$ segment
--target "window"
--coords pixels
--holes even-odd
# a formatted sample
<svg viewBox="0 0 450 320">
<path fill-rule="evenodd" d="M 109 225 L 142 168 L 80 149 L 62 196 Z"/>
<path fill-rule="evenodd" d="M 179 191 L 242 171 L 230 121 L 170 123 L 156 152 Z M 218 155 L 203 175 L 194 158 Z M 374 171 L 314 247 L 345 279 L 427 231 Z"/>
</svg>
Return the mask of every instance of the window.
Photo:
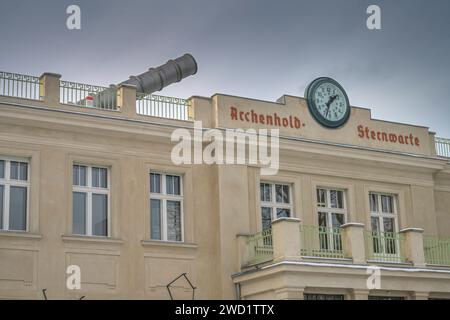
<svg viewBox="0 0 450 320">
<path fill-rule="evenodd" d="M 152 172 L 150 174 L 150 236 L 152 240 L 175 241 L 183 241 L 183 220 L 182 210 L 183 206 L 182 183 L 181 176 Z"/>
<path fill-rule="evenodd" d="M 405 298 L 401 296 L 379 296 L 369 295 L 368 298 L 368 300 L 405 300 Z"/>
<path fill-rule="evenodd" d="M 345 194 L 344 190 L 317 188 L 316 192 L 317 200 L 318 223 L 319 229 L 319 234 L 320 248 L 323 250 L 342 250 L 342 246 L 340 234 L 340 226 L 344 224 L 347 214 Z"/>
<path fill-rule="evenodd" d="M 373 249 L 375 254 L 383 254 L 394 255 L 398 254 L 398 245 L 396 237 L 397 227 L 396 199 L 394 195 L 377 193 L 369 193 L 371 227 L 373 239 Z"/>
<path fill-rule="evenodd" d="M 108 232 L 109 226 L 108 222 L 109 218 L 109 170 L 106 168 L 74 164 L 73 168 L 73 216 L 72 233 L 77 235 L 100 236 L 108 236 Z"/>
<path fill-rule="evenodd" d="M 29 184 L 28 162 L 2 159 L 0 159 L 0 230 L 23 231 L 27 231 L 27 226 L 28 202 L 30 183 Z"/>
<path fill-rule="evenodd" d="M 344 295 L 325 294 L 318 294 L 304 293 L 304 300 L 344 300 Z"/>
<path fill-rule="evenodd" d="M 292 209 L 292 201 L 291 190 L 290 186 L 286 184 L 270 183 L 263 182 L 260 185 L 261 215 L 262 219 L 262 229 L 265 230 L 271 228 L 271 222 L 277 218 L 286 217 L 290 217 Z"/>
</svg>

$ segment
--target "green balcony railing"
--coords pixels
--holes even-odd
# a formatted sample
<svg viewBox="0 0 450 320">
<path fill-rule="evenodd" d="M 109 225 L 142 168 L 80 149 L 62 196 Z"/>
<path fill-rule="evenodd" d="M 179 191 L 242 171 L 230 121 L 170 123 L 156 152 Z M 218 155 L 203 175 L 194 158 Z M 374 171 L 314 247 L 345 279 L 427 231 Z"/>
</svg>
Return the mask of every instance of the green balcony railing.
<svg viewBox="0 0 450 320">
<path fill-rule="evenodd" d="M 37 100 L 41 99 L 40 94 L 40 81 L 39 77 L 31 76 L 27 75 L 4 72 L 0 71 L 0 95 L 5 96 L 15 97 L 25 99 L 30 99 Z"/>
<path fill-rule="evenodd" d="M 185 99 L 170 97 L 156 95 L 152 94 L 148 95 L 147 94 L 137 93 L 136 98 L 136 112 L 139 114 L 149 116 L 166 118 L 170 119 L 183 120 L 187 121 L 192 119 L 191 109 L 189 100 Z"/>
<path fill-rule="evenodd" d="M 435 137 L 435 141 L 436 153 L 438 156 L 446 157 L 450 157 L 450 139 Z"/>
<path fill-rule="evenodd" d="M 117 88 L 113 85 L 109 87 L 104 87 L 93 85 L 80 83 L 65 81 L 60 81 L 60 103 L 70 105 L 107 110 L 117 110 Z"/>
<path fill-rule="evenodd" d="M 424 236 L 424 253 L 427 264 L 440 265 L 446 265 L 450 266 L 450 238 L 440 238 L 433 236 Z"/>
<path fill-rule="evenodd" d="M 406 262 L 406 258 L 403 256 L 401 248 L 404 246 L 405 237 L 401 234 L 392 232 L 383 232 L 365 231 L 365 243 L 366 253 L 367 259 L 372 261 L 379 262 L 385 262 L 402 263 Z"/>
<path fill-rule="evenodd" d="M 253 264 L 260 263 L 272 260 L 273 258 L 272 232 L 270 228 L 266 230 L 262 231 L 247 237 L 246 246 L 247 244 L 247 260 L 248 264 Z"/>
<path fill-rule="evenodd" d="M 330 228 L 315 226 L 307 226 L 303 225 L 300 227 L 301 239 L 301 255 L 306 256 L 328 258 L 344 258 L 342 237 L 340 228 Z"/>
</svg>

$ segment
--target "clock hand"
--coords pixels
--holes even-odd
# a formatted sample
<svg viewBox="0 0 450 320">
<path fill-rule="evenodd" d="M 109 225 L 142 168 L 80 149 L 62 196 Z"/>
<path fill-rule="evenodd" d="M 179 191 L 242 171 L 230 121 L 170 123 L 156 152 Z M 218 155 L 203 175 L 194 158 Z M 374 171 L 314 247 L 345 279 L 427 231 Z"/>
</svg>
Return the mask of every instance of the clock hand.
<svg viewBox="0 0 450 320">
<path fill-rule="evenodd" d="M 325 118 L 327 118 L 329 112 L 330 106 L 337 97 L 337 95 L 333 95 L 335 96 L 330 96 L 329 101 L 326 103 L 327 109 L 326 113 Z"/>
</svg>

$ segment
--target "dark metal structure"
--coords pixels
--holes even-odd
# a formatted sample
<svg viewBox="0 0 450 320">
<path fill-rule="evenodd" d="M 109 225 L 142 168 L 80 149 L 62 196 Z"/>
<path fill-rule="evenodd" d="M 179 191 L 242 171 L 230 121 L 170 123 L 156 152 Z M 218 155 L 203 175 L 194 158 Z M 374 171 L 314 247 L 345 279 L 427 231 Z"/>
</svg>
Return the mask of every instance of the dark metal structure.
<svg viewBox="0 0 450 320">
<path fill-rule="evenodd" d="M 197 72 L 197 63 L 191 54 L 184 54 L 183 56 L 170 60 L 166 63 L 156 68 L 151 68 L 147 71 L 137 76 L 132 76 L 127 80 L 120 83 L 119 85 L 126 84 L 136 86 L 136 92 L 141 94 L 141 96 L 150 94 L 161 90 L 170 84 L 178 82 L 187 77 L 193 75 Z M 94 107 L 103 108 L 110 108 L 111 105 L 116 105 L 116 90 L 117 86 L 111 85 L 111 87 L 101 92 L 96 95 L 92 96 Z M 81 100 L 81 105 L 85 104 L 85 100 Z"/>
<path fill-rule="evenodd" d="M 150 94 L 154 92 L 162 90 L 165 87 L 173 83 L 178 82 L 187 77 L 193 75 L 197 72 L 197 63 L 191 54 L 184 54 L 184 55 L 173 60 L 170 60 L 166 63 L 156 68 L 151 68 L 147 71 L 137 76 L 132 76 L 127 80 L 120 84 L 128 84 L 136 86 L 136 91 L 140 93 Z"/>
</svg>

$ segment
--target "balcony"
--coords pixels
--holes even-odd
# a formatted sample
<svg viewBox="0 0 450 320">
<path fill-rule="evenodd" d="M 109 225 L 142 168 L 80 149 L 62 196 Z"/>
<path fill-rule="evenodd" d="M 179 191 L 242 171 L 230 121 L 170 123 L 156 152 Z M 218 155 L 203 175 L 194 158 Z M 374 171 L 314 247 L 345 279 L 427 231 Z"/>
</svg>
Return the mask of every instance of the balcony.
<svg viewBox="0 0 450 320">
<path fill-rule="evenodd" d="M 436 266 L 450 267 L 450 239 L 441 239 L 429 236 L 423 236 L 423 230 L 415 228 L 404 229 L 397 233 L 386 232 L 386 233 L 364 230 L 364 225 L 357 223 L 349 223 L 337 228 L 328 228 L 313 226 L 301 225 L 299 219 L 283 218 L 273 222 L 272 228 L 252 235 L 242 235 L 238 236 L 239 241 L 241 265 L 243 269 L 260 264 L 268 264 L 284 260 L 297 261 L 326 260 L 327 262 L 363 264 L 403 264 L 417 267 Z"/>
<path fill-rule="evenodd" d="M 44 74 L 40 77 L 4 72 L 0 72 L 0 96 L 31 100 L 44 103 L 47 105 L 62 107 L 62 108 L 71 107 L 75 110 L 89 112 L 93 110 L 97 110 L 101 112 L 118 113 L 125 113 L 130 116 L 138 118 L 142 116 L 147 117 L 154 117 L 177 120 L 188 121 L 192 121 L 193 117 L 193 112 L 191 107 L 190 100 L 149 94 L 149 95 L 136 92 L 135 88 L 127 85 L 105 87 L 89 84 L 60 80 L 60 75 L 48 73 Z"/>
<path fill-rule="evenodd" d="M 434 265 L 443 265 L 450 266 L 450 238 L 444 239 L 446 238 L 441 238 L 430 236 L 426 236 L 424 239 L 424 251 L 425 257 L 427 264 Z"/>
</svg>

